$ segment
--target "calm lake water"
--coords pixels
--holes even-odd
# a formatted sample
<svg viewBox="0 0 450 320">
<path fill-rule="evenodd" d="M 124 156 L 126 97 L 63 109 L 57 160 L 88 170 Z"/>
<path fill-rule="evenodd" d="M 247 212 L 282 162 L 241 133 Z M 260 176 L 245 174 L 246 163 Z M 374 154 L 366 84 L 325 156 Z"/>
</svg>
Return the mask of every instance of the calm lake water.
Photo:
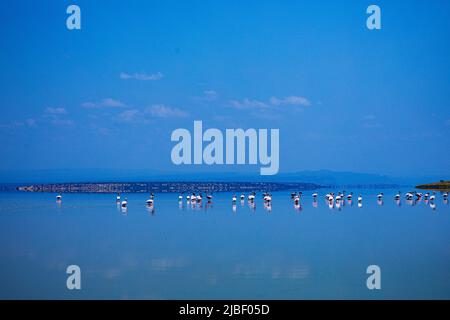
<svg viewBox="0 0 450 320">
<path fill-rule="evenodd" d="M 54 194 L 42 193 L 0 193 L 0 298 L 56 299 L 249 299 L 373 299 L 450 298 L 450 205 L 444 203 L 441 194 L 437 195 L 434 208 L 423 201 L 414 205 L 408 204 L 403 198 L 399 207 L 392 198 L 398 190 L 383 190 L 385 197 L 383 205 L 377 204 L 375 190 L 351 190 L 356 194 L 363 193 L 363 207 L 358 207 L 356 201 L 339 208 L 329 208 L 322 196 L 329 190 L 320 190 L 316 208 L 313 204 L 310 192 L 304 192 L 301 209 L 295 209 L 289 192 L 274 192 L 271 212 L 264 208 L 261 195 L 257 194 L 256 208 L 250 208 L 246 200 L 241 206 L 239 199 L 234 212 L 229 193 L 214 194 L 213 204 L 193 207 L 184 200 L 181 208 L 178 203 L 178 194 L 156 194 L 153 213 L 145 207 L 146 194 L 128 194 L 128 210 L 124 212 L 116 206 L 114 194 L 64 194 L 61 206 L 56 203 Z M 72 264 L 80 265 L 82 276 L 82 290 L 67 290 L 65 269 Z M 381 290 L 368 290 L 366 286 L 366 268 L 373 263 L 381 268 Z"/>
</svg>

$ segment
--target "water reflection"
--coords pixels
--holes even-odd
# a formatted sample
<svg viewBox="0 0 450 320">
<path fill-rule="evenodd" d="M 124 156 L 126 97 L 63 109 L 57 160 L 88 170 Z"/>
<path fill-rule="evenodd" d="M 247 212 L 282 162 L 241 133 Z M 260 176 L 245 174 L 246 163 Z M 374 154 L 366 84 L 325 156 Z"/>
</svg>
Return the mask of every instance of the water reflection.
<svg viewBox="0 0 450 320">
<path fill-rule="evenodd" d="M 213 204 L 211 200 L 208 200 L 205 206 L 205 210 L 211 209 L 213 206 Z"/>
<path fill-rule="evenodd" d="M 269 203 L 265 202 L 264 205 L 264 209 L 265 207 L 266 211 L 271 212 L 272 210 L 272 205 L 269 201 Z"/>
<path fill-rule="evenodd" d="M 154 205 L 152 204 L 148 204 L 147 203 L 146 208 L 149 214 L 154 215 L 155 211 Z"/>
<path fill-rule="evenodd" d="M 429 205 L 430 207 L 433 211 L 436 210 L 436 205 L 432 200 Z"/>
<path fill-rule="evenodd" d="M 334 202 L 332 201 L 328 201 L 328 205 L 329 209 L 333 209 L 334 207 Z"/>
</svg>

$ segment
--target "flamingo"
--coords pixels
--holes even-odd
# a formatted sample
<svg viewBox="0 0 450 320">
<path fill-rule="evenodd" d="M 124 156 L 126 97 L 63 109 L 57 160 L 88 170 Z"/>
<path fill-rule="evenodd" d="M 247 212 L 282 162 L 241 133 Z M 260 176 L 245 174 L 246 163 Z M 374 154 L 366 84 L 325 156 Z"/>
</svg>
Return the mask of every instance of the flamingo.
<svg viewBox="0 0 450 320">
<path fill-rule="evenodd" d="M 154 196 L 152 192 L 150 195 L 150 198 L 146 200 L 146 204 L 149 206 L 152 206 L 154 202 Z"/>
<path fill-rule="evenodd" d="M 430 197 L 429 199 L 430 201 L 434 201 L 436 197 L 435 194 L 435 192 L 433 192 L 433 193 Z"/>
<path fill-rule="evenodd" d="M 272 199 L 271 195 L 267 193 L 264 197 L 264 201 L 268 203 L 269 205 L 270 203 L 272 200 Z"/>
<path fill-rule="evenodd" d="M 330 193 L 325 196 L 329 202 L 332 202 L 334 199 L 334 193 L 332 192 Z"/>
</svg>

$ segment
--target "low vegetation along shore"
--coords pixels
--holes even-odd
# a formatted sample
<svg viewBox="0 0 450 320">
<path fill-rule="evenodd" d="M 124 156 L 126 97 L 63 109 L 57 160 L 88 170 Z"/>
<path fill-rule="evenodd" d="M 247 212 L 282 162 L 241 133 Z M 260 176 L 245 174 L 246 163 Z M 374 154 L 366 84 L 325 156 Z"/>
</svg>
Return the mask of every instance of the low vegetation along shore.
<svg viewBox="0 0 450 320">
<path fill-rule="evenodd" d="M 441 181 L 433 183 L 418 185 L 417 184 L 416 188 L 421 189 L 426 189 L 445 190 L 450 190 L 450 180 L 444 181 L 445 180 L 441 180 Z"/>
</svg>

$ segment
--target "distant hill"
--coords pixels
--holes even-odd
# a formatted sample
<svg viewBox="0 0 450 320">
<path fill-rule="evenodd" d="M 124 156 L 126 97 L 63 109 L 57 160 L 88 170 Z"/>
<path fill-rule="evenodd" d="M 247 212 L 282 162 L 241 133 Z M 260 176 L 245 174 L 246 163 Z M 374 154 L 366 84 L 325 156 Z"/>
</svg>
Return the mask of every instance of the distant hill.
<svg viewBox="0 0 450 320">
<path fill-rule="evenodd" d="M 277 177 L 282 181 L 297 181 L 310 182 L 315 181 L 315 183 L 331 185 L 360 185 L 371 184 L 375 185 L 380 184 L 389 184 L 394 185 L 399 183 L 395 179 L 384 175 L 366 173 L 344 172 L 338 172 L 327 170 L 319 170 L 315 171 L 304 171 L 293 173 L 281 174 Z"/>
<path fill-rule="evenodd" d="M 408 186 L 412 187 L 423 181 L 439 181 L 446 176 L 425 176 L 396 177 L 379 174 L 350 172 L 343 172 L 327 170 L 309 170 L 287 173 L 283 173 L 273 176 L 261 176 L 258 171 L 241 173 L 231 172 L 212 172 L 205 170 L 198 172 L 198 168 L 191 168 L 192 172 L 164 172 L 152 170 L 129 170 L 107 169 L 64 169 L 0 171 L 0 183 L 19 184 L 72 183 L 105 182 L 150 182 L 161 181 L 174 182 L 181 181 L 204 182 L 212 181 L 221 182 L 281 182 L 310 183 L 322 185 L 337 186 Z"/>
</svg>

